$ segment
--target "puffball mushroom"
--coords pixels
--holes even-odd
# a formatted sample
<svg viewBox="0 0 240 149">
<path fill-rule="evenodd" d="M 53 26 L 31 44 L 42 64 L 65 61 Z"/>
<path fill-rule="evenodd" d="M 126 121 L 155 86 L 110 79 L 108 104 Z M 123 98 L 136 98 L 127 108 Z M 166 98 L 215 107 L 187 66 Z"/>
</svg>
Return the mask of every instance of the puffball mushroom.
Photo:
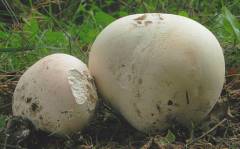
<svg viewBox="0 0 240 149">
<path fill-rule="evenodd" d="M 95 85 L 87 67 L 83 62 L 72 56 L 64 54 L 53 54 L 43 58 L 30 67 L 21 77 L 15 89 L 12 110 L 13 108 L 13 115 L 27 118 L 33 122 L 37 128 L 49 132 L 60 135 L 67 135 L 80 130 L 87 125 L 92 116 L 93 115 L 97 100 L 97 95 Z"/>
<path fill-rule="evenodd" d="M 92 46 L 89 59 L 89 68 L 91 73 L 95 79 L 96 85 L 100 93 L 115 109 L 121 113 L 130 124 L 139 130 L 148 133 L 165 130 L 171 125 L 178 123 L 188 126 L 193 122 L 197 123 L 205 117 L 210 111 L 218 99 L 223 86 L 225 69 L 224 58 L 222 50 L 219 43 L 213 34 L 206 28 L 197 22 L 185 17 L 170 14 L 154 13 L 148 13 L 144 14 L 137 14 L 124 17 L 117 20 L 105 28 L 96 39 Z"/>
</svg>

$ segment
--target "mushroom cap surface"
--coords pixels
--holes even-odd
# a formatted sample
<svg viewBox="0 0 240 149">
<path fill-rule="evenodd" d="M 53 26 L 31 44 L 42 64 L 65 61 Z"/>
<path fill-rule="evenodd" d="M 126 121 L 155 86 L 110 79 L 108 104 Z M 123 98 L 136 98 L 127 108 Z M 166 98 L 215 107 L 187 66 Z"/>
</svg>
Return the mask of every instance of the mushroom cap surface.
<svg viewBox="0 0 240 149">
<path fill-rule="evenodd" d="M 95 80 L 98 90 L 103 97 L 108 102 L 133 126 L 141 131 L 149 133 L 164 130 L 177 122 L 184 125 L 189 126 L 192 122 L 197 123 L 203 119 L 210 111 L 215 104 L 219 97 L 224 83 L 225 65 L 222 49 L 219 43 L 215 37 L 207 28 L 195 21 L 185 17 L 170 14 L 154 13 L 148 13 L 144 14 L 136 14 L 121 18 L 115 21 L 105 28 L 97 37 L 92 46 L 89 59 L 89 69 Z"/>
<path fill-rule="evenodd" d="M 97 100 L 97 95 L 95 85 L 87 67 L 83 62 L 72 56 L 64 54 L 53 54 L 43 58 L 30 67 L 21 77 L 17 85 L 14 93 L 12 110 L 13 108 L 13 115 L 25 117 L 32 121 L 36 127 L 42 130 L 56 134 L 63 135 L 67 135 L 81 130 L 86 126 L 93 115 Z"/>
</svg>

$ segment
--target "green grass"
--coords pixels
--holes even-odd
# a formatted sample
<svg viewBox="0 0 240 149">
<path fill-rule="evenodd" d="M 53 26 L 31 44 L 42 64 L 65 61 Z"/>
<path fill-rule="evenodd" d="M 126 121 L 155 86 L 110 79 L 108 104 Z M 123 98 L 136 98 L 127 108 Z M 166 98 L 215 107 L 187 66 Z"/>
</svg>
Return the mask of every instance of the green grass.
<svg viewBox="0 0 240 149">
<path fill-rule="evenodd" d="M 7 117 L 3 115 L 0 115 L 0 131 L 5 125 L 5 120 Z"/>
<path fill-rule="evenodd" d="M 14 20 L 14 25 L 7 23 L 4 21 L 0 21 L 0 71 L 18 71 L 28 67 L 41 58 L 52 53 L 62 52 L 76 56 L 85 62 L 87 62 L 88 51 L 95 38 L 102 29 L 116 19 L 120 17 L 135 13 L 152 12 L 160 12 L 171 13 L 186 16 L 196 20 L 209 28 L 217 37 L 227 53 L 233 53 L 236 55 L 229 57 L 228 65 L 234 65 L 234 63 L 239 62 L 239 52 L 240 34 L 239 28 L 240 28 L 239 18 L 235 17 L 240 9 L 240 1 L 236 0 L 224 1 L 214 0 L 210 2 L 206 0 L 185 0 L 172 2 L 168 0 L 151 0 L 147 1 L 137 0 L 120 0 L 116 1 L 112 0 L 108 0 L 104 2 L 98 1 L 83 2 L 70 0 L 64 3 L 48 3 L 40 5 L 40 4 L 30 0 L 24 4 L 19 1 L 15 3 L 9 1 L 11 8 L 17 12 L 7 10 L 2 12 L 0 16 L 0 20 L 5 16 L 9 16 L 10 20 Z M 17 4 L 22 7 L 16 7 Z"/>
</svg>

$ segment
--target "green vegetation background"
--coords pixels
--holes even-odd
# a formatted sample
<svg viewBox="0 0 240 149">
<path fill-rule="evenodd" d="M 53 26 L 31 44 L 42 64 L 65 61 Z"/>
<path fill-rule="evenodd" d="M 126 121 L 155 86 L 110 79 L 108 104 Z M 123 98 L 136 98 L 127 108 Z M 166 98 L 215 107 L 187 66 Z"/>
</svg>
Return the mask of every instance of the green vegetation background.
<svg viewBox="0 0 240 149">
<path fill-rule="evenodd" d="M 205 26 L 214 33 L 220 42 L 224 50 L 228 68 L 236 68 L 240 62 L 240 25 L 239 21 L 240 17 L 240 0 L 164 0 L 68 0 L 64 1 L 58 0 L 54 0 L 50 1 L 46 0 L 41 1 L 23 0 L 0 0 L 0 72 L 18 71 L 23 70 L 30 66 L 39 59 L 51 53 L 61 52 L 73 55 L 87 63 L 88 53 L 95 38 L 103 28 L 118 18 L 131 14 L 137 13 L 156 12 L 176 14 L 192 18 Z"/>
</svg>

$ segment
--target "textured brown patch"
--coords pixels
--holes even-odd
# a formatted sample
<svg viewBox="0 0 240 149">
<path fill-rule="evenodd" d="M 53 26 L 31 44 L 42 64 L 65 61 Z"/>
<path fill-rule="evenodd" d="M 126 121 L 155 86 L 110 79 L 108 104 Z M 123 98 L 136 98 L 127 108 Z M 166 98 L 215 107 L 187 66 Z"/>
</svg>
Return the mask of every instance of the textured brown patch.
<svg viewBox="0 0 240 149">
<path fill-rule="evenodd" d="M 39 109 L 39 107 L 37 103 L 32 103 L 31 105 L 31 109 L 34 113 L 35 112 Z"/>
<path fill-rule="evenodd" d="M 135 20 L 142 20 L 146 19 L 147 15 L 145 14 L 141 16 L 134 19 Z"/>
<path fill-rule="evenodd" d="M 140 110 L 138 109 L 136 109 L 136 111 L 139 117 L 142 117 L 141 114 Z"/>
<path fill-rule="evenodd" d="M 186 93 L 186 101 L 188 105 L 190 102 L 190 100 L 189 95 L 187 90 Z"/>
<path fill-rule="evenodd" d="M 161 112 L 161 109 L 159 105 L 157 104 L 156 106 L 159 113 Z"/>
<path fill-rule="evenodd" d="M 133 105 L 136 111 L 138 116 L 142 118 L 141 112 L 137 106 L 135 102 Z"/>
<path fill-rule="evenodd" d="M 30 109 L 29 110 L 30 114 L 35 115 L 37 114 L 37 112 L 41 111 L 42 107 L 40 106 L 38 102 L 33 102 L 32 104 L 31 102 Z"/>
<path fill-rule="evenodd" d="M 97 100 L 95 96 L 91 94 L 90 93 L 90 98 L 89 99 L 91 103 L 96 103 L 96 99 Z"/>
<path fill-rule="evenodd" d="M 169 100 L 168 103 L 168 105 L 173 105 L 173 101 L 171 100 Z"/>
<path fill-rule="evenodd" d="M 70 111 L 61 111 L 61 114 L 66 114 Z"/>
<path fill-rule="evenodd" d="M 142 24 L 142 22 L 143 21 L 137 20 L 137 24 Z"/>
<path fill-rule="evenodd" d="M 26 99 L 26 103 L 30 103 L 32 100 L 32 98 L 31 97 L 27 97 Z"/>
<path fill-rule="evenodd" d="M 145 26 L 149 26 L 147 25 L 152 24 L 152 21 L 145 21 L 144 24 Z"/>
</svg>

